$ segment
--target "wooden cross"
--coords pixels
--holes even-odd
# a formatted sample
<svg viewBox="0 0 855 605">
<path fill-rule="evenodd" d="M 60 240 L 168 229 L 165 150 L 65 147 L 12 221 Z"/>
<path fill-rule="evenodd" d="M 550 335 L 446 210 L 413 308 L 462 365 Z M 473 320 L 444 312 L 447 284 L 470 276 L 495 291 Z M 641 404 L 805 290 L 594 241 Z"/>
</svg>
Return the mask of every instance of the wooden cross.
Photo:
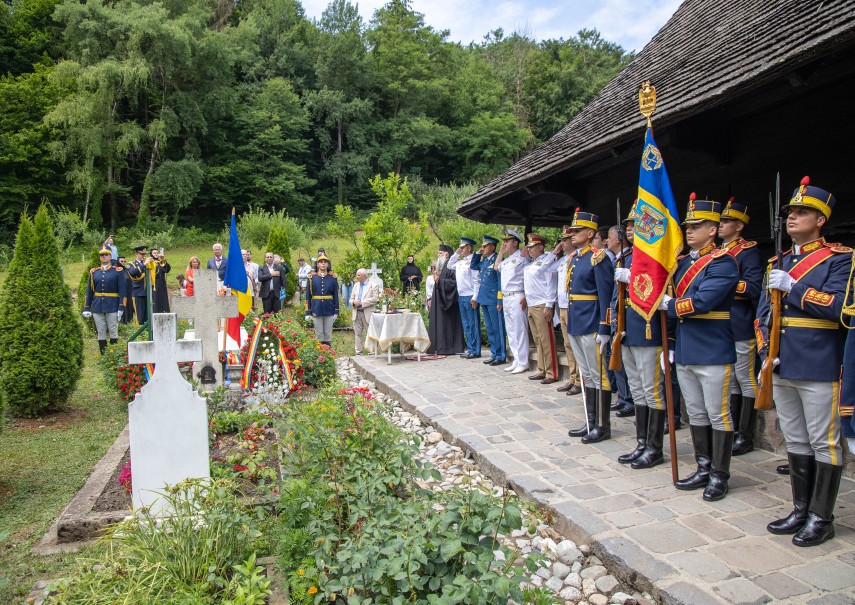
<svg viewBox="0 0 855 605">
<path fill-rule="evenodd" d="M 178 363 L 197 361 L 202 358 L 202 344 L 200 340 L 176 340 L 177 317 L 174 313 L 153 314 L 154 341 L 130 342 L 128 349 L 128 359 L 130 364 L 140 364 L 155 363 L 157 370 L 152 378 L 152 382 L 175 379 L 167 376 L 173 373 L 179 376 Z"/>
<path fill-rule="evenodd" d="M 236 296 L 218 296 L 217 272 L 213 270 L 199 269 L 194 272 L 194 296 L 177 297 L 173 298 L 173 308 L 178 317 L 193 319 L 194 337 L 202 341 L 202 356 L 199 368 L 210 365 L 215 370 L 215 384 L 206 386 L 213 388 L 223 384 L 222 368 L 219 359 L 219 318 L 238 317 L 238 304 Z"/>
</svg>

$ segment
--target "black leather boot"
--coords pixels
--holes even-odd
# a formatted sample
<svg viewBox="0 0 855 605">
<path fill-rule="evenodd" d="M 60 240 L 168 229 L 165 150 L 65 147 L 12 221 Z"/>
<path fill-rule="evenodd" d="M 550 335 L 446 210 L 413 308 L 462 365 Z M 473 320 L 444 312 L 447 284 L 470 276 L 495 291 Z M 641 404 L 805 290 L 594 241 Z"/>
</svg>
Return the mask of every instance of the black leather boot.
<svg viewBox="0 0 855 605">
<path fill-rule="evenodd" d="M 110 344 L 116 344 L 118 343 L 118 339 L 116 338 L 110 338 Z"/>
<path fill-rule="evenodd" d="M 595 391 L 597 395 L 602 395 L 601 400 L 597 401 L 598 407 L 597 426 L 589 433 L 581 439 L 582 443 L 595 443 L 609 439 L 611 435 L 610 416 L 611 399 L 612 395 L 611 391 L 602 390 L 604 391 Z"/>
<path fill-rule="evenodd" d="M 794 534 L 803 527 L 807 519 L 809 506 L 814 487 L 815 471 L 815 460 L 813 455 L 803 455 L 788 453 L 792 494 L 794 509 L 787 517 L 769 523 L 766 529 L 772 534 Z"/>
<path fill-rule="evenodd" d="M 661 410 L 648 408 L 648 429 L 645 449 L 643 453 L 635 460 L 631 464 L 632 469 L 642 469 L 654 467 L 664 462 L 663 452 L 664 428 L 667 412 L 666 410 Z"/>
<path fill-rule="evenodd" d="M 754 447 L 754 438 L 757 415 L 757 411 L 754 407 L 755 402 L 754 398 L 743 397 L 740 413 L 738 420 L 738 428 L 734 439 L 732 452 L 734 456 L 742 455 L 753 451 Z"/>
<path fill-rule="evenodd" d="M 794 535 L 792 540 L 793 544 L 803 547 L 817 546 L 834 537 L 835 533 L 833 522 L 834 518 L 833 512 L 839 488 L 843 467 L 817 461 L 816 466 L 814 488 L 809 507 L 808 517 L 803 527 Z"/>
<path fill-rule="evenodd" d="M 98 340 L 99 348 L 101 354 L 103 355 L 106 349 L 107 344 L 107 340 Z"/>
<path fill-rule="evenodd" d="M 622 455 L 618 457 L 618 462 L 625 464 L 631 463 L 640 457 L 644 451 L 647 442 L 648 422 L 648 406 L 637 406 L 635 414 L 636 416 L 636 429 L 637 447 L 630 453 Z"/>
<path fill-rule="evenodd" d="M 790 468 L 788 462 L 787 464 L 783 464 L 776 467 L 776 471 L 778 474 L 785 475 L 789 475 L 790 473 Z"/>
<path fill-rule="evenodd" d="M 733 446 L 734 433 L 729 431 L 712 430 L 712 459 L 709 480 L 703 494 L 703 500 L 708 501 L 717 501 L 723 499 L 728 492 L 728 481 L 730 477 L 729 471 Z"/>
<path fill-rule="evenodd" d="M 712 426 L 700 426 L 690 425 L 690 429 L 692 437 L 696 461 L 698 466 L 696 472 L 684 479 L 673 482 L 676 488 L 682 490 L 692 490 L 701 488 L 705 488 L 709 481 L 709 476 L 711 464 L 712 432 Z"/>
<path fill-rule="evenodd" d="M 568 435 L 572 437 L 584 437 L 589 433 L 588 426 L 592 431 L 595 427 L 596 423 L 596 389 L 587 387 L 585 387 L 585 404 L 588 424 L 582 426 L 581 428 L 568 431 Z"/>
<path fill-rule="evenodd" d="M 729 401 L 729 412 L 734 431 L 738 432 L 741 426 L 740 422 L 741 416 L 741 411 L 743 407 L 743 398 L 741 394 L 731 394 Z"/>
</svg>

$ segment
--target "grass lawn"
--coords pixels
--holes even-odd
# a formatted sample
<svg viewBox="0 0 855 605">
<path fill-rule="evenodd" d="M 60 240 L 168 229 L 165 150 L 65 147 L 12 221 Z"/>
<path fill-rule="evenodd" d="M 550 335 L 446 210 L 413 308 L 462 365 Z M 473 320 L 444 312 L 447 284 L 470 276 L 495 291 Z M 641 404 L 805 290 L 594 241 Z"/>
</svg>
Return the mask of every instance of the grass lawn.
<svg viewBox="0 0 855 605">
<path fill-rule="evenodd" d="M 89 338 L 85 342 L 85 365 L 81 379 L 66 411 L 31 420 L 17 420 L 8 423 L 0 437 L 0 529 L 0 535 L 8 534 L 0 543 L 0 578 L 5 578 L 9 584 L 0 588 L 0 603 L 21 603 L 36 580 L 61 577 L 66 567 L 78 555 L 33 556 L 29 550 L 43 535 L 62 509 L 82 486 L 94 466 L 127 423 L 127 405 L 108 387 L 95 363 L 98 354 L 96 340 Z"/>
</svg>

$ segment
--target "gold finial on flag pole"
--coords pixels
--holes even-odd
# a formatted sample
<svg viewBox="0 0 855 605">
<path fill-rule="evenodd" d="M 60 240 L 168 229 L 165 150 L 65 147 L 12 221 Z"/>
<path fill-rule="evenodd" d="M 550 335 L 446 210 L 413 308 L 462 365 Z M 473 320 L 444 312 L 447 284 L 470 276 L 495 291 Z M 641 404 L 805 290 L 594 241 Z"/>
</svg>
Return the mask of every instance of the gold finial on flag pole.
<svg viewBox="0 0 855 605">
<path fill-rule="evenodd" d="M 647 118 L 647 124 L 649 128 L 651 125 L 651 117 L 656 108 L 656 90 L 649 80 L 643 83 L 639 92 L 639 110 L 642 115 Z"/>
</svg>

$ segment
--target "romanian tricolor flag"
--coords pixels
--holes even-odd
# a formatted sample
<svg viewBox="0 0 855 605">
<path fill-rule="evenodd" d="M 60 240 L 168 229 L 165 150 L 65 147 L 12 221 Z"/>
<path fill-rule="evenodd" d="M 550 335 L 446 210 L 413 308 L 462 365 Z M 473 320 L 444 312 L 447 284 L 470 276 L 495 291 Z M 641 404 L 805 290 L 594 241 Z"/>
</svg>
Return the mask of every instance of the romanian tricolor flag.
<svg viewBox="0 0 855 605">
<path fill-rule="evenodd" d="M 234 208 L 231 217 L 230 235 L 226 269 L 224 277 L 224 286 L 231 289 L 232 294 L 238 297 L 238 316 L 226 319 L 226 333 L 241 346 L 240 329 L 242 321 L 249 313 L 252 307 L 252 295 L 249 281 L 247 277 L 241 248 L 236 227 Z"/>
<path fill-rule="evenodd" d="M 641 160 L 638 195 L 638 201 L 635 208 L 634 237 L 634 249 L 629 288 L 631 306 L 649 322 L 657 310 L 662 299 L 668 282 L 676 268 L 677 258 L 684 246 L 677 208 L 661 153 L 654 140 L 652 130 L 648 122 L 644 149 Z"/>
</svg>

